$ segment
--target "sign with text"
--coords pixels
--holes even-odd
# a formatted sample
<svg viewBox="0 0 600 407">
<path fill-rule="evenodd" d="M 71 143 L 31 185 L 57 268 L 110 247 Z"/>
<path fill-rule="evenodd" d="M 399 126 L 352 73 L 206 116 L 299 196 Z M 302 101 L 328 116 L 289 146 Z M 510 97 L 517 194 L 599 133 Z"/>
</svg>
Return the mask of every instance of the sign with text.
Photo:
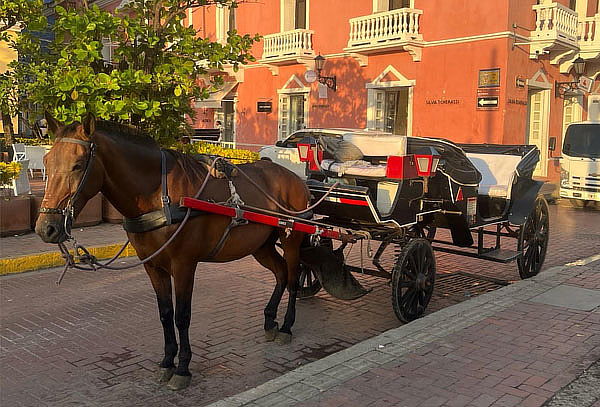
<svg viewBox="0 0 600 407">
<path fill-rule="evenodd" d="M 257 102 L 257 112 L 263 112 L 268 113 L 272 112 L 272 102 L 268 101 L 262 101 Z"/>
<path fill-rule="evenodd" d="M 515 83 L 516 87 L 523 88 L 524 88 L 526 84 L 526 80 L 523 78 L 519 76 L 517 76 L 515 80 Z"/>
<path fill-rule="evenodd" d="M 492 69 L 483 69 L 479 71 L 478 86 L 480 88 L 500 87 L 500 68 L 494 68 Z"/>
</svg>

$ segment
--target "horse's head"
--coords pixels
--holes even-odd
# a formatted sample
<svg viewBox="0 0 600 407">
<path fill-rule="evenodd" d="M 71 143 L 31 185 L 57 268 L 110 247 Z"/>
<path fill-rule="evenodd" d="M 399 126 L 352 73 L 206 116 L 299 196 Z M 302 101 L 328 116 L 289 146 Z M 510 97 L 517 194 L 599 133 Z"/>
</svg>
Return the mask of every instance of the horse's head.
<svg viewBox="0 0 600 407">
<path fill-rule="evenodd" d="M 46 113 L 49 131 L 55 135 L 54 145 L 44 158 L 44 163 L 48 176 L 44 198 L 41 204 L 40 212 L 35 229 L 36 233 L 47 243 L 59 243 L 65 241 L 70 235 L 72 223 L 89 199 L 98 193 L 102 186 L 104 174 L 100 160 L 95 155 L 96 144 L 93 137 L 95 126 L 95 121 L 92 115 L 88 115 L 81 123 L 75 123 L 65 126 Z"/>
</svg>

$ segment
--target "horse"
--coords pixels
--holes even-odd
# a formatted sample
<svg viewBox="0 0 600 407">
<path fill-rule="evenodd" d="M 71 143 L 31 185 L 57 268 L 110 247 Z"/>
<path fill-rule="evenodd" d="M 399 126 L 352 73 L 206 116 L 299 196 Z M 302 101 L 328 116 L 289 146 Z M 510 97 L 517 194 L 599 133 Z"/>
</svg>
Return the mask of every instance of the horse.
<svg viewBox="0 0 600 407">
<path fill-rule="evenodd" d="M 199 198 L 219 202 L 227 201 L 233 193 L 227 179 L 212 177 L 206 164 L 188 155 L 171 150 L 162 150 L 154 140 L 129 126 L 95 119 L 89 114 L 80 121 L 65 125 L 46 114 L 49 130 L 55 137 L 54 144 L 44 158 L 48 179 L 35 230 L 45 243 L 62 243 L 70 236 L 70 224 L 88 201 L 99 192 L 128 220 L 138 220 L 163 209 L 165 189 L 172 201 L 195 195 L 206 179 L 205 187 Z M 276 282 L 273 292 L 264 310 L 264 327 L 266 340 L 282 344 L 290 343 L 295 316 L 300 249 L 305 234 L 256 223 L 241 224 L 231 229 L 231 218 L 203 212 L 200 216 L 190 217 L 179 234 L 159 254 L 143 265 L 155 291 L 164 335 L 164 357 L 159 365 L 159 380 L 173 390 L 179 390 L 189 386 L 191 379 L 189 367 L 192 356 L 188 331 L 191 315 L 191 301 L 196 270 L 198 262 L 228 262 L 251 255 L 263 266 L 273 272 Z M 247 205 L 272 211 L 281 211 L 273 200 L 268 199 L 265 192 L 282 206 L 296 212 L 307 209 L 310 194 L 305 184 L 295 173 L 269 161 L 261 160 L 237 166 L 249 179 L 238 175 L 230 178 L 237 194 Z M 176 221 L 149 231 L 126 232 L 140 259 L 148 257 L 164 245 L 178 227 Z M 276 320 L 279 303 L 286 288 L 290 297 L 281 329 Z M 276 249 L 278 239 L 284 252 L 281 256 Z M 172 298 L 172 283 L 175 291 L 175 310 Z M 179 334 L 179 346 L 176 337 L 175 326 Z"/>
</svg>

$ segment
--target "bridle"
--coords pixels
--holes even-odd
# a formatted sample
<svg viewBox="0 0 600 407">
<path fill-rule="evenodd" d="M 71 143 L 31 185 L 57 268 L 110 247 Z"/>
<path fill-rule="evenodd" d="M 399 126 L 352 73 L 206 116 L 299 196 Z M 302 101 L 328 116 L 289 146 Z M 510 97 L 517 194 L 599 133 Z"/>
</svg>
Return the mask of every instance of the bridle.
<svg viewBox="0 0 600 407">
<path fill-rule="evenodd" d="M 55 143 L 65 142 L 82 145 L 87 149 L 87 155 L 86 162 L 83 174 L 74 193 L 69 196 L 65 208 L 56 208 L 42 207 L 39 209 L 39 213 L 53 214 L 58 214 L 64 217 L 64 232 L 68 240 L 72 239 L 71 232 L 71 228 L 74 218 L 74 208 L 73 206 L 78 196 L 81 192 L 89 175 L 92 162 L 96 154 L 96 145 L 94 142 L 81 140 L 72 138 L 60 138 L 55 141 Z"/>
</svg>

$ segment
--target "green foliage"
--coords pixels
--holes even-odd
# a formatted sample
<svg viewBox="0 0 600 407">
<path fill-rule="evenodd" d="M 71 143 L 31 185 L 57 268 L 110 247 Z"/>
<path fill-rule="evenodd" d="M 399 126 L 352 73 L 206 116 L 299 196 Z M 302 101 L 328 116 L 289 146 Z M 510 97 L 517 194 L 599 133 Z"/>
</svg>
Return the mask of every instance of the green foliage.
<svg viewBox="0 0 600 407">
<path fill-rule="evenodd" d="M 23 137 L 15 137 L 14 140 L 15 143 L 21 143 L 27 145 L 34 146 L 47 145 L 51 144 L 51 140 L 48 138 L 43 139 L 39 138 Z"/>
<path fill-rule="evenodd" d="M 232 162 L 236 164 L 240 164 L 252 162 L 259 160 L 259 154 L 255 152 L 247 150 L 221 147 L 221 146 L 210 143 L 202 142 L 183 145 L 182 149 L 184 153 L 199 154 L 203 154 L 228 158 Z"/>
<path fill-rule="evenodd" d="M 99 118 L 130 123 L 151 135 L 162 144 L 169 145 L 186 129 L 186 116 L 194 117 L 193 104 L 195 99 L 207 98 L 214 85 L 222 83 L 221 77 L 209 78 L 209 71 L 222 71 L 224 64 L 231 64 L 236 70 L 239 65 L 254 60 L 249 51 L 259 36 L 239 35 L 234 31 L 230 32 L 227 44 L 219 44 L 198 36 L 194 28 L 181 25 L 187 9 L 212 4 L 231 6 L 231 0 L 133 0 L 117 13 L 111 14 L 94 6 L 77 10 L 56 6 L 57 20 L 51 28 L 56 38 L 50 47 L 51 52 L 42 55 L 39 45 L 30 39 L 14 45 L 22 48 L 29 61 L 12 63 L 14 71 L 12 86 L 18 85 L 21 96 L 19 103 L 23 109 L 34 104 L 48 110 L 60 121 L 67 123 L 79 120 L 89 111 Z M 102 57 L 103 42 L 113 43 L 113 56 L 111 65 L 104 62 Z"/>
<path fill-rule="evenodd" d="M 12 162 L 8 163 L 0 162 L 0 185 L 7 185 L 13 180 L 17 178 L 21 170 L 21 164 L 17 162 Z"/>
</svg>

